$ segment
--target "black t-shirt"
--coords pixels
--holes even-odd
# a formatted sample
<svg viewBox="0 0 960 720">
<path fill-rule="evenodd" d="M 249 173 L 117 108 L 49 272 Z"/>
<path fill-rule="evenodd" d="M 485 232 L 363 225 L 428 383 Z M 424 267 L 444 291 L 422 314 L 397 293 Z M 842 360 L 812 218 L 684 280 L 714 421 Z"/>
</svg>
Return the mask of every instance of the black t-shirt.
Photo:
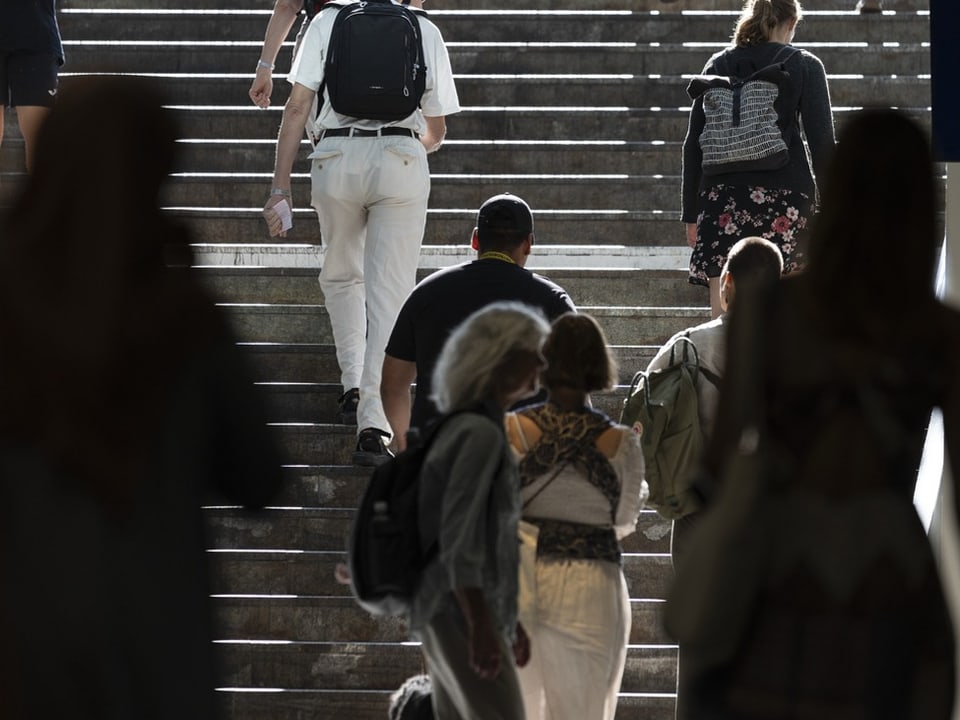
<svg viewBox="0 0 960 720">
<path fill-rule="evenodd" d="M 60 33 L 57 22 L 55 0 L 3 0 L 0 4 L 0 52 L 20 51 L 41 54 L 57 55 L 62 65 L 64 56 Z"/>
<path fill-rule="evenodd" d="M 575 306 L 565 290 L 547 279 L 513 264 L 498 259 L 486 259 L 474 261 L 436 272 L 418 284 L 402 307 L 386 348 L 386 353 L 394 358 L 417 363 L 417 383 L 410 426 L 422 428 L 439 413 L 429 398 L 432 390 L 432 377 L 435 364 L 446 340 L 454 328 L 474 312 L 496 301 L 518 301 L 540 309 L 551 320 L 567 312 L 575 312 Z"/>
</svg>

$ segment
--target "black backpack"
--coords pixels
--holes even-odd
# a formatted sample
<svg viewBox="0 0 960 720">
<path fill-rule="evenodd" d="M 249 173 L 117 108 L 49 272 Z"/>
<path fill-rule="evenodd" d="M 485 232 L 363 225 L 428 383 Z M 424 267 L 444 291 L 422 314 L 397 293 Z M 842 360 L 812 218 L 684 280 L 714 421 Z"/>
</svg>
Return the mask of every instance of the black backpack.
<svg viewBox="0 0 960 720">
<path fill-rule="evenodd" d="M 397 5 L 389 0 L 362 0 L 344 5 L 332 3 L 325 6 L 339 9 L 332 28 L 324 69 L 324 80 L 319 92 L 321 98 L 325 85 L 333 109 L 340 114 L 353 117 L 391 122 L 402 120 L 417 110 L 425 90 L 426 70 L 419 21 L 416 12 L 403 5 Z"/>
<path fill-rule="evenodd" d="M 409 447 L 375 468 L 354 517 L 348 548 L 348 564 L 353 595 L 358 604 L 373 615 L 407 615 L 423 570 L 437 553 L 439 547 L 436 538 L 425 548 L 420 536 L 418 505 L 421 469 L 434 439 L 451 414 L 444 417 L 430 428 L 420 443 Z"/>
<path fill-rule="evenodd" d="M 800 50 L 784 45 L 777 53 L 770 64 L 745 77 L 737 77 L 729 72 L 729 58 L 725 55 L 717 61 L 717 70 L 723 75 L 697 75 L 690 80 L 687 91 L 692 100 L 702 97 L 705 124 L 698 141 L 702 151 L 702 170 L 705 176 L 731 172 L 778 170 L 789 163 L 789 136 L 792 126 L 792 118 L 779 116 L 776 106 L 781 84 L 790 77 L 784 64 Z"/>
</svg>

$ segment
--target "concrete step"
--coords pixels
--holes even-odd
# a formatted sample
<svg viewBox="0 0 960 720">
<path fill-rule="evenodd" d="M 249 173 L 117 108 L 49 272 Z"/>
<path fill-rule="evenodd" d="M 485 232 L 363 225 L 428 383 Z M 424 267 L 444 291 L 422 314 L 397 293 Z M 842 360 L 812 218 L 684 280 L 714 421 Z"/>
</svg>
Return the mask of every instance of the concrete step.
<svg viewBox="0 0 960 720">
<path fill-rule="evenodd" d="M 251 692 L 241 689 L 227 689 L 221 694 L 225 714 L 233 720 L 303 720 L 307 718 L 322 720 L 348 718 L 352 720 L 382 720 L 386 715 L 391 690 L 364 690 L 352 691 L 330 690 L 302 691 L 270 690 Z M 673 720 L 675 695 L 647 694 L 624 694 L 618 701 L 615 720 Z"/>
<path fill-rule="evenodd" d="M 661 176 L 618 174 L 492 174 L 488 175 L 462 174 L 447 175 L 434 172 L 431 178 L 430 203 L 436 207 L 477 208 L 488 198 L 505 188 L 522 197 L 533 207 L 569 207 L 572 198 L 577 208 L 586 207 L 603 210 L 642 206 L 646 209 L 674 208 L 680 201 L 680 175 Z M 225 207 L 233 204 L 250 207 L 263 203 L 268 195 L 272 173 L 268 172 L 254 173 L 216 173 L 175 174 L 161 195 L 163 204 L 171 206 Z M 301 196 L 309 193 L 309 178 L 307 174 L 297 173 L 292 176 Z"/>
<path fill-rule="evenodd" d="M 628 173 L 642 170 L 646 173 L 675 174 L 680 162 L 681 142 L 564 140 L 551 142 L 515 140 L 472 140 L 451 138 L 444 143 L 441 149 L 429 156 L 431 172 L 440 174 L 463 173 L 488 173 L 492 170 L 504 173 L 577 173 L 600 170 L 604 172 Z M 275 138 L 232 140 L 206 138 L 180 140 L 174 171 L 179 172 L 272 172 L 276 145 Z M 312 151 L 309 142 L 304 140 L 301 147 L 301 157 L 305 158 Z"/>
<path fill-rule="evenodd" d="M 663 269 L 686 272 L 690 255 L 679 218 L 679 207 L 646 211 L 625 209 L 602 212 L 574 208 L 560 209 L 536 207 L 534 211 L 536 227 L 536 241 L 529 269 L 551 275 L 559 268 L 594 269 Z M 257 265 L 265 267 L 296 267 L 318 271 L 322 261 L 321 240 L 315 212 L 304 204 L 294 208 L 294 226 L 286 239 L 268 238 L 260 208 L 171 208 L 170 212 L 189 225 L 196 243 L 197 263 L 203 265 Z M 420 260 L 421 268 L 445 267 L 472 259 L 475 255 L 467 244 L 476 219 L 476 208 L 429 209 Z M 295 190 L 294 204 L 309 202 L 306 189 Z"/>
<path fill-rule="evenodd" d="M 250 358 L 256 380 L 263 383 L 287 383 L 323 382 L 338 383 L 340 374 L 333 345 L 329 344 L 283 344 L 267 343 L 265 344 L 243 344 L 242 347 Z M 306 419 L 304 415 L 293 410 L 300 405 L 294 405 L 294 409 L 286 406 L 283 413 L 271 413 L 271 420 L 278 422 L 289 422 Z M 311 420 L 333 422 L 334 416 L 333 409 L 312 416 Z M 275 402 L 277 398 L 270 397 L 274 391 L 271 386 L 266 386 L 265 391 L 270 401 Z"/>
<path fill-rule="evenodd" d="M 383 642 L 388 643 L 403 642 L 409 637 L 402 622 L 392 618 L 372 618 L 363 611 L 348 597 L 241 595 L 218 595 L 213 598 L 218 638 L 230 640 L 338 642 L 326 638 L 332 634 L 341 635 L 337 628 L 338 622 L 360 623 L 369 633 L 368 643 Z M 663 600 L 639 598 L 631 601 L 633 624 L 631 643 L 644 646 L 671 644 L 662 628 Z"/>
<path fill-rule="evenodd" d="M 318 305 L 280 305 L 268 306 L 238 304 L 222 306 L 239 339 L 246 342 L 301 343 L 333 343 L 326 309 Z M 710 316 L 707 307 L 659 307 L 653 306 L 637 307 L 581 306 L 579 310 L 592 314 L 603 328 L 609 343 L 613 345 L 659 345 L 675 333 L 689 326 L 703 321 Z"/>
<path fill-rule="evenodd" d="M 628 74 L 600 74 L 583 67 L 575 74 L 563 74 L 564 66 L 558 66 L 550 73 L 517 74 L 509 72 L 510 68 L 500 68 L 498 72 L 479 74 L 455 74 L 459 98 L 464 107 L 491 106 L 556 106 L 560 97 L 566 105 L 592 106 L 669 107 L 690 105 L 686 89 L 691 74 L 699 71 L 700 66 L 690 66 L 684 74 L 651 76 Z M 837 73 L 829 75 L 832 102 L 839 106 L 871 105 L 881 102 L 902 107 L 921 107 L 930 102 L 929 75 L 905 76 L 881 74 L 863 76 Z M 231 106 L 244 103 L 252 76 L 248 73 L 210 74 L 170 73 L 141 73 L 140 76 L 153 82 L 165 92 L 169 102 L 175 105 Z M 272 105 L 282 107 L 290 90 L 283 75 L 276 74 Z M 61 80 L 66 88 L 77 75 L 65 74 Z"/>
<path fill-rule="evenodd" d="M 459 74 L 502 74 L 505 67 L 518 74 L 546 74 L 564 71 L 642 75 L 677 74 L 680 67 L 697 73 L 710 55 L 726 46 L 728 41 L 721 35 L 713 41 L 692 45 L 677 43 L 642 44 L 588 43 L 553 44 L 449 42 L 448 47 L 452 69 Z M 63 41 L 71 73 L 110 72 L 251 73 L 262 38 L 232 41 L 116 41 Z M 854 72 L 866 75 L 920 75 L 929 73 L 929 50 L 922 43 L 889 45 L 852 42 L 848 45 L 822 44 L 797 39 L 796 47 L 809 49 L 821 58 L 828 72 Z"/>
<path fill-rule="evenodd" d="M 389 689 L 399 687 L 407 677 L 423 671 L 423 657 L 419 644 L 339 643 L 297 641 L 277 647 L 271 644 L 238 641 L 218 644 L 217 649 L 226 682 L 230 687 L 320 689 L 358 690 L 373 688 Z M 675 691 L 676 648 L 668 647 L 650 647 L 631 645 L 627 650 L 627 657 L 621 693 L 670 693 Z"/>
<path fill-rule="evenodd" d="M 302 423 L 279 423 L 273 425 L 279 434 L 281 450 L 286 464 L 307 466 L 314 465 L 351 465 L 356 442 L 357 427 L 328 423 Z M 342 543 L 337 545 L 338 549 L 342 547 Z"/>
<path fill-rule="evenodd" d="M 226 550 L 210 553 L 214 569 L 211 581 L 212 595 L 286 595 L 341 596 L 345 605 L 361 619 L 368 614 L 347 597 L 349 590 L 333 577 L 334 566 L 345 558 L 342 552 L 291 549 L 287 551 L 257 550 Z M 623 557 L 624 574 L 629 577 L 630 598 L 665 599 L 673 573 L 669 555 L 642 555 L 625 553 Z M 344 548 L 348 521 L 344 520 L 344 533 L 333 540 Z M 638 625 L 633 631 L 642 636 L 648 630 Z M 356 634 L 358 641 L 364 635 Z"/>
<path fill-rule="evenodd" d="M 557 107 L 482 107 L 468 108 L 448 119 L 448 138 L 464 140 L 491 140 L 566 141 L 570 139 L 599 141 L 682 142 L 686 132 L 689 112 L 688 108 L 662 108 L 658 110 L 624 107 L 575 108 L 562 105 L 562 100 Z M 174 111 L 183 136 L 198 139 L 233 137 L 252 138 L 275 138 L 280 120 L 281 108 L 272 108 L 264 111 L 253 106 L 239 105 L 231 108 L 208 108 L 201 106 L 177 106 Z M 929 130 L 930 124 L 929 111 L 925 108 L 917 109 L 903 108 Z M 850 108 L 834 107 L 835 123 L 841 128 Z M 297 163 L 294 171 L 306 172 L 306 165 Z M 262 170 L 271 173 L 272 165 Z"/>
<path fill-rule="evenodd" d="M 359 505 L 361 495 L 370 475 L 370 468 L 358 467 L 350 465 L 290 465 L 283 468 L 284 484 L 278 497 L 274 501 L 277 507 L 335 507 L 354 508 Z"/>
<path fill-rule="evenodd" d="M 205 510 L 205 519 L 208 529 L 213 531 L 214 549 L 228 551 L 314 551 L 328 554 L 313 558 L 320 563 L 341 561 L 355 512 L 355 506 L 343 507 L 270 508 L 256 513 L 230 508 L 215 507 Z M 642 512 L 637 531 L 623 540 L 624 553 L 634 553 L 624 560 L 624 570 L 628 578 L 637 582 L 646 571 L 642 569 L 650 554 L 669 554 L 670 523 L 651 511 Z M 328 577 L 320 576 L 323 586 L 314 590 L 312 594 L 325 595 L 350 594 L 345 586 L 337 584 L 331 571 Z M 360 481 L 358 489 L 361 493 L 366 481 Z M 373 471 L 368 468 L 367 477 Z"/>
<path fill-rule="evenodd" d="M 339 389 L 336 385 L 314 385 L 307 382 L 282 386 L 267 397 L 269 409 L 279 417 L 292 417 L 292 420 L 271 420 L 271 426 L 277 434 L 285 464 L 304 466 L 329 465 L 351 465 L 355 447 L 357 428 L 332 422 Z M 593 394 L 592 399 L 595 408 L 618 420 L 629 386 L 625 383 L 610 391 Z M 647 358 L 639 358 L 636 367 L 621 369 L 625 379 L 630 373 L 646 368 Z"/>
<path fill-rule="evenodd" d="M 430 9 L 430 16 L 448 42 L 532 42 L 551 43 L 567 41 L 589 42 L 652 43 L 716 42 L 732 29 L 740 11 L 697 12 L 690 3 L 679 2 L 673 9 L 662 6 L 654 13 L 641 10 L 560 10 L 555 7 L 505 11 L 480 11 L 460 8 L 454 2 Z M 160 41 L 201 39 L 206 42 L 262 39 L 270 12 L 264 9 L 211 13 L 203 8 L 179 9 L 174 13 L 167 12 L 151 7 L 122 9 L 92 8 L 63 9 L 59 17 L 62 36 L 75 41 L 105 39 L 132 41 Z M 888 3 L 895 12 L 882 17 L 851 15 L 852 6 L 842 5 L 841 11 L 807 11 L 797 33 L 797 40 L 846 43 L 855 31 L 858 41 L 872 43 L 890 42 L 915 43 L 928 42 L 929 34 L 913 14 L 901 9 L 901 2 Z M 278 68 L 288 70 L 293 41 L 300 24 L 295 23 L 288 42 L 278 58 Z"/>
<path fill-rule="evenodd" d="M 549 251 L 567 256 L 566 246 L 628 246 L 632 248 L 661 246 L 676 247 L 685 241 L 679 218 L 679 197 L 675 208 L 648 211 L 625 209 L 603 212 L 573 207 L 565 208 L 534 207 L 536 239 L 533 261 L 540 267 L 556 266 L 554 262 L 547 263 Z M 236 264 L 229 253 L 212 257 L 215 246 L 229 245 L 235 247 L 240 258 L 245 255 L 243 248 L 294 243 L 319 245 L 320 235 L 315 212 L 309 205 L 309 191 L 305 184 L 294 188 L 294 227 L 285 239 L 270 239 L 261 216 L 262 202 L 247 208 L 170 208 L 170 212 L 178 216 L 189 225 L 197 242 L 203 264 Z M 477 206 L 470 208 L 428 208 L 421 263 L 425 267 L 445 266 L 470 259 L 469 239 L 476 220 Z M 441 247 L 454 254 L 446 259 L 429 256 Z M 311 259 L 306 266 L 319 268 L 319 259 Z M 685 265 L 690 253 L 686 250 L 686 259 L 670 267 Z"/>
<path fill-rule="evenodd" d="M 657 303 L 673 306 L 687 305 L 700 306 L 705 305 L 704 289 L 687 283 L 687 271 L 654 269 L 640 270 L 608 268 L 602 269 L 554 268 L 537 272 L 563 287 L 577 304 L 588 306 L 611 305 L 650 305 Z M 221 303 L 289 304 L 323 304 L 323 297 L 317 278 L 317 270 L 312 268 L 204 267 L 194 269 L 206 286 Z M 418 282 L 432 274 L 434 268 L 422 268 L 417 274 Z M 528 268 L 536 264 L 533 256 Z"/>
<path fill-rule="evenodd" d="M 358 506 L 371 474 L 371 468 L 346 465 L 290 465 L 283 468 L 285 483 L 281 493 L 274 501 L 276 507 L 293 508 L 326 507 L 352 510 Z M 644 532 L 651 542 L 661 539 L 665 532 L 663 527 L 654 522 L 655 518 L 652 515 L 644 521 Z M 330 550 L 338 553 L 343 549 L 339 546 Z M 644 510 L 644 517 L 652 511 Z"/>
<path fill-rule="evenodd" d="M 689 264 L 690 250 L 686 245 L 679 245 L 674 237 L 678 232 L 678 224 L 671 223 L 665 236 L 667 243 L 660 245 L 582 244 L 578 243 L 555 245 L 537 241 L 536 259 L 527 266 L 535 272 L 549 272 L 556 268 L 599 269 L 609 268 L 643 270 L 653 269 L 686 270 Z M 322 266 L 324 249 L 316 244 L 320 239 L 316 225 L 296 225 L 283 242 L 278 242 L 233 244 L 227 243 L 209 245 L 193 244 L 195 266 L 233 266 L 288 267 L 316 269 Z M 445 245 L 421 245 L 418 265 L 425 268 L 446 267 L 471 260 L 476 253 L 460 243 Z M 610 211 L 615 216 L 619 211 Z"/>
<path fill-rule="evenodd" d="M 552 11 L 564 10 L 597 12 L 616 11 L 648 12 L 663 14 L 679 14 L 720 11 L 727 13 L 738 11 L 742 4 L 742 0 L 681 0 L 675 4 L 665 5 L 658 0 L 555 0 L 549 4 Z M 542 0 L 493 0 L 479 7 L 476 3 L 457 5 L 438 2 L 438 6 L 430 9 L 431 15 L 440 15 L 452 6 L 473 11 L 479 14 L 488 13 L 507 14 L 517 11 L 539 10 L 543 8 Z M 139 0 L 97 0 L 96 7 L 100 9 L 125 9 L 131 7 L 145 9 L 182 11 L 185 0 L 153 0 L 148 5 Z M 807 13 L 826 11 L 847 13 L 851 18 L 858 17 L 847 0 L 807 0 L 802 4 Z M 896 7 L 885 10 L 883 18 L 905 13 L 911 14 L 929 8 L 928 0 L 888 0 L 887 5 Z M 236 0 L 231 6 L 231 12 L 258 12 L 263 14 L 265 23 L 268 11 L 260 0 Z M 189 8 L 211 11 L 219 16 L 224 14 L 223 4 L 217 0 L 191 0 Z M 90 6 L 89 0 L 62 0 L 57 6 L 62 11 Z"/>
<path fill-rule="evenodd" d="M 579 75 L 562 74 L 564 67 L 557 67 L 554 74 L 536 74 L 516 75 L 502 72 L 495 74 L 457 74 L 456 81 L 461 105 L 466 108 L 489 107 L 556 107 L 560 98 L 565 106 L 670 108 L 690 106 L 690 99 L 686 90 L 691 75 L 700 70 L 699 66 L 691 66 L 684 75 L 659 76 L 599 74 L 584 71 Z M 828 78 L 833 106 L 854 107 L 884 105 L 899 107 L 927 107 L 931 101 L 930 77 L 926 74 L 901 76 L 885 74 L 869 75 L 830 74 Z M 187 90 L 176 92 L 177 101 L 186 104 L 210 103 L 231 105 L 246 97 L 249 76 L 227 82 L 215 77 L 201 81 L 187 79 L 179 85 Z M 285 103 L 288 89 L 282 77 L 276 77 L 273 105 L 280 107 Z"/>
<path fill-rule="evenodd" d="M 309 372 L 300 379 L 281 381 L 268 381 L 259 386 L 265 398 L 269 422 L 284 424 L 316 423 L 327 424 L 336 424 L 337 401 L 343 391 L 339 381 L 339 373 L 334 367 L 328 376 L 321 376 L 315 371 Z M 615 354 L 621 358 L 618 386 L 614 390 L 595 394 L 593 401 L 597 408 L 615 419 L 619 417 L 623 398 L 635 373 L 646 368 L 659 346 L 615 346 Z M 277 370 L 288 376 L 292 371 L 287 366 Z M 315 376 L 318 380 L 309 380 Z"/>
</svg>

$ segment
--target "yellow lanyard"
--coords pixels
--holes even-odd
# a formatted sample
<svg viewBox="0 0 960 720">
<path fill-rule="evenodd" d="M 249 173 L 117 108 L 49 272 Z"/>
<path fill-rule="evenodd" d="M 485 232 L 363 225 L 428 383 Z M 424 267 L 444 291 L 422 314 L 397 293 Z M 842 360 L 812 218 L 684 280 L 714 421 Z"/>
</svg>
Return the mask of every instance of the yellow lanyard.
<svg viewBox="0 0 960 720">
<path fill-rule="evenodd" d="M 490 259 L 494 259 L 514 264 L 516 264 L 515 260 L 507 254 L 496 251 L 488 251 L 479 255 L 479 260 Z"/>
</svg>

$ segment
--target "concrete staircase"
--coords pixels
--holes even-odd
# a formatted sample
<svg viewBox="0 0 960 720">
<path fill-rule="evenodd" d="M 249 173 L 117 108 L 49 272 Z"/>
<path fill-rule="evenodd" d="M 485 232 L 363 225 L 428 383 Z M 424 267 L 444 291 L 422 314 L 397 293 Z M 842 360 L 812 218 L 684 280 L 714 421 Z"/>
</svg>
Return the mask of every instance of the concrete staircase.
<svg viewBox="0 0 960 720">
<path fill-rule="evenodd" d="M 322 257 L 305 160 L 294 169 L 295 228 L 284 242 L 268 239 L 259 214 L 270 180 L 274 143 L 287 86 L 278 76 L 271 110 L 254 109 L 246 95 L 272 2 L 239 0 L 228 9 L 216 0 L 62 0 L 61 23 L 68 56 L 64 84 L 74 74 L 121 72 L 155 76 L 168 87 L 184 131 L 176 170 L 163 202 L 195 230 L 200 272 L 229 314 L 270 400 L 271 422 L 281 425 L 289 463 L 286 493 L 266 515 L 252 520 L 233 508 L 210 508 L 220 655 L 224 664 L 222 703 L 233 720 L 291 720 L 305 718 L 383 719 L 387 694 L 422 666 L 419 653 L 397 621 L 374 620 L 358 609 L 332 575 L 368 472 L 349 466 L 355 429 L 332 424 L 339 380 L 329 326 L 316 276 Z M 615 347 L 624 384 L 670 334 L 708 317 L 706 291 L 686 284 L 687 250 L 678 218 L 680 150 L 688 107 L 683 76 L 699 71 L 708 54 L 725 44 L 738 13 L 738 0 L 682 0 L 667 6 L 655 0 L 494 0 L 433 1 L 427 6 L 448 42 L 464 112 L 449 119 L 448 141 L 430 160 L 434 180 L 420 274 L 471 257 L 468 242 L 477 207 L 487 196 L 506 189 L 525 197 L 536 211 L 537 240 L 530 266 L 565 286 L 579 307 L 597 316 Z M 795 44 L 815 50 L 827 66 L 838 124 L 852 107 L 870 104 L 903 107 L 929 123 L 929 61 L 927 0 L 889 0 L 884 16 L 864 18 L 852 12 L 853 0 L 809 0 Z M 633 628 L 617 718 L 673 718 L 676 652 L 661 629 L 660 612 L 670 578 L 669 524 L 644 511 L 638 532 L 626 542 L 625 569 L 632 594 Z M 0 205 L 22 177 L 22 145 L 8 116 L 8 138 L 0 153 Z M 623 387 L 595 400 L 616 417 Z M 278 59 L 278 71 L 289 68 L 289 43 Z"/>
</svg>

